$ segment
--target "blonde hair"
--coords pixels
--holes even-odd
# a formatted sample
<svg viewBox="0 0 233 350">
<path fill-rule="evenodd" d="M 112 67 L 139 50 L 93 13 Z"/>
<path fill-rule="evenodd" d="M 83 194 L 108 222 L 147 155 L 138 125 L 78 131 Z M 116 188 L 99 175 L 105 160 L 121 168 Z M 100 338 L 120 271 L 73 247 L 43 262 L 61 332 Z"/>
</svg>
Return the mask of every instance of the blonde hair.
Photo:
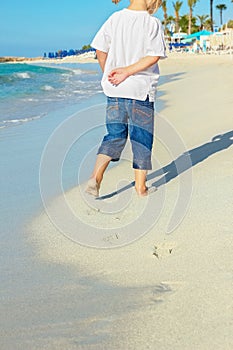
<svg viewBox="0 0 233 350">
<path fill-rule="evenodd" d="M 158 10 L 162 3 L 162 0 L 143 0 L 146 2 L 147 8 L 148 13 L 152 15 L 153 14 Z M 117 4 L 122 0 L 112 0 L 113 3 Z"/>
<path fill-rule="evenodd" d="M 162 0 L 150 0 L 145 2 L 147 2 L 147 9 L 148 13 L 152 15 L 153 14 L 158 10 L 162 3 Z"/>
</svg>

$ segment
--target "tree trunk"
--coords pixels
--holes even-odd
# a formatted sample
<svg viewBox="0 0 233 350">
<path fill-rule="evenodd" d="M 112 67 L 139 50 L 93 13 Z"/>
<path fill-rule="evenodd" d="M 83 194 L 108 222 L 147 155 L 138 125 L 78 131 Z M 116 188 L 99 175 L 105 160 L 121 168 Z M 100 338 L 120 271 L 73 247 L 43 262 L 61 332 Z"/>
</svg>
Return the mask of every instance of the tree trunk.
<svg viewBox="0 0 233 350">
<path fill-rule="evenodd" d="M 220 23 L 222 27 L 223 21 L 223 10 L 220 10 Z"/>
<path fill-rule="evenodd" d="M 213 0 L 210 0 L 210 14 L 211 26 L 211 30 L 213 33 Z"/>
<path fill-rule="evenodd" d="M 168 16 L 166 12 L 164 12 L 164 30 L 166 36 L 167 34 L 167 20 Z"/>
<path fill-rule="evenodd" d="M 189 17 L 189 21 L 188 34 L 190 35 L 191 34 L 192 22 L 192 13 L 193 15 L 192 7 L 190 7 Z"/>
<path fill-rule="evenodd" d="M 176 13 L 175 19 L 176 17 L 175 24 L 176 32 L 179 32 L 179 13 Z"/>
</svg>

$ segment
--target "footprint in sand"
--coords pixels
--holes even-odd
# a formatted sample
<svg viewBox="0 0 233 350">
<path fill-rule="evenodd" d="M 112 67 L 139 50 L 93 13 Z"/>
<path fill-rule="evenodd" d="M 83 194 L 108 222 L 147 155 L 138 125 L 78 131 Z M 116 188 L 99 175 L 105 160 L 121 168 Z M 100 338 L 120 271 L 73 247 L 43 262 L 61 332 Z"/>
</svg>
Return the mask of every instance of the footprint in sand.
<svg viewBox="0 0 233 350">
<path fill-rule="evenodd" d="M 162 242 L 164 243 L 159 243 L 154 245 L 153 254 L 156 258 L 161 259 L 166 258 L 170 256 L 174 253 L 174 249 L 176 248 L 176 243 L 174 242 Z"/>
</svg>

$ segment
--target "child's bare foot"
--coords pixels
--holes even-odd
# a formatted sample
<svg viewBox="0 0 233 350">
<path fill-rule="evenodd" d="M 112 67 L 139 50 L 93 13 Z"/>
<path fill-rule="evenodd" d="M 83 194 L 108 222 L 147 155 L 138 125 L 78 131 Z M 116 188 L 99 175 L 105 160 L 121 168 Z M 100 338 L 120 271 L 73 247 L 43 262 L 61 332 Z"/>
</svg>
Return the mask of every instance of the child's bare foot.
<svg viewBox="0 0 233 350">
<path fill-rule="evenodd" d="M 140 197 L 144 197 L 149 195 L 155 192 L 156 190 L 157 192 L 157 188 L 154 186 L 152 186 L 148 188 L 147 187 L 143 190 L 137 190 L 136 188 L 137 193 Z"/>
<path fill-rule="evenodd" d="M 87 193 L 95 197 L 99 197 L 99 190 L 100 186 L 97 182 L 96 179 L 92 178 L 88 180 L 87 187 L 85 191 Z"/>
</svg>

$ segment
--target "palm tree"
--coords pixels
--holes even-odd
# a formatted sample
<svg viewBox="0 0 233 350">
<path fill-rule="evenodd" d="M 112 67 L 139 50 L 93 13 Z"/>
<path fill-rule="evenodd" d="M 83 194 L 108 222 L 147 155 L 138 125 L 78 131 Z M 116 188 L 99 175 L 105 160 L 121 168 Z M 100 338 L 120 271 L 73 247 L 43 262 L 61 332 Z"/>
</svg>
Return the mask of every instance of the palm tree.
<svg viewBox="0 0 233 350">
<path fill-rule="evenodd" d="M 228 7 L 224 4 L 219 4 L 216 6 L 216 10 L 217 8 L 220 12 L 220 23 L 222 27 L 223 21 L 223 10 L 226 10 L 227 8 Z"/>
<path fill-rule="evenodd" d="M 205 29 L 208 31 L 212 31 L 212 23 L 210 19 L 211 18 L 208 18 L 205 23 Z"/>
<path fill-rule="evenodd" d="M 163 20 L 165 34 L 167 34 L 167 20 L 168 16 L 167 11 L 167 1 L 165 0 L 163 0 L 161 5 L 162 7 L 162 8 L 164 15 L 164 22 Z"/>
<path fill-rule="evenodd" d="M 210 14 L 211 28 L 212 33 L 213 31 L 213 0 L 210 0 Z"/>
<path fill-rule="evenodd" d="M 179 23 L 180 17 L 179 12 L 183 3 L 182 1 L 177 1 L 174 3 L 173 1 L 173 5 L 175 12 L 175 18 L 176 28 L 176 32 L 180 31 L 179 30 Z"/>
<path fill-rule="evenodd" d="M 188 32 L 189 22 L 189 15 L 187 14 L 182 16 L 181 16 L 179 21 L 179 25 L 182 32 Z M 196 24 L 196 17 L 192 17 L 191 33 L 192 32 L 197 32 L 199 30 L 199 26 L 197 25 Z"/>
<path fill-rule="evenodd" d="M 205 27 L 207 23 L 208 26 L 208 24 L 207 20 L 209 19 L 209 15 L 197 15 L 197 19 L 198 18 L 200 23 L 199 30 L 203 30 Z"/>
<path fill-rule="evenodd" d="M 189 22 L 188 15 L 183 15 L 180 17 L 179 24 L 180 29 L 181 27 L 181 32 L 185 32 L 185 34 L 188 30 L 188 26 Z"/>
<path fill-rule="evenodd" d="M 192 21 L 193 13 L 193 8 L 196 4 L 198 0 L 188 0 L 189 12 L 189 21 L 188 34 L 191 34 Z"/>
</svg>

